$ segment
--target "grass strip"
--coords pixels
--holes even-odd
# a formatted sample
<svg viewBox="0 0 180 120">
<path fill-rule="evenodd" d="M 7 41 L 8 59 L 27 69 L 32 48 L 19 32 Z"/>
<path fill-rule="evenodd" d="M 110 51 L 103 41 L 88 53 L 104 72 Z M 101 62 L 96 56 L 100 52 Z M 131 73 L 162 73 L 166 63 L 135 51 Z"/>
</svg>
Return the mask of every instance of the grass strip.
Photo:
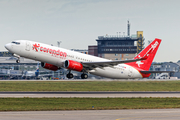
<svg viewBox="0 0 180 120">
<path fill-rule="evenodd" d="M 180 91 L 180 81 L 0 81 L 0 91 Z"/>
<path fill-rule="evenodd" d="M 103 110 L 122 109 L 153 109 L 172 108 L 180 108 L 180 98 L 0 98 L 0 111 L 31 111 L 60 110 L 92 110 L 93 105 L 95 110 Z"/>
</svg>

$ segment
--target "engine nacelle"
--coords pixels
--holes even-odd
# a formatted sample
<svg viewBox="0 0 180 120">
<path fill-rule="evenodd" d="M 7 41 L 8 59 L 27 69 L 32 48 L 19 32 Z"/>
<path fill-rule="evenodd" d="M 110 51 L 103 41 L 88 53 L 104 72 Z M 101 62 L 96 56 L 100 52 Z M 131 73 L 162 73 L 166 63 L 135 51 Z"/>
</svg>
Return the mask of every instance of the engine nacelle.
<svg viewBox="0 0 180 120">
<path fill-rule="evenodd" d="M 77 71 L 81 72 L 83 68 L 83 65 L 81 63 L 71 60 L 66 60 L 64 64 L 64 67 L 68 69 Z"/>
<path fill-rule="evenodd" d="M 58 70 L 58 67 L 54 65 L 47 63 L 45 63 L 41 62 L 41 67 L 42 67 L 49 70 L 56 71 Z"/>
</svg>

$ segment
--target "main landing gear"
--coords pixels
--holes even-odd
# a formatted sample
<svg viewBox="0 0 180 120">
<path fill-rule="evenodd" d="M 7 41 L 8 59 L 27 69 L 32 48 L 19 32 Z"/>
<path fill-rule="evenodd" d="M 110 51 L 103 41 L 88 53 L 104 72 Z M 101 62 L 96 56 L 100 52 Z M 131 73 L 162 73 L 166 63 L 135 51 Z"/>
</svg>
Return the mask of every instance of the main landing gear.
<svg viewBox="0 0 180 120">
<path fill-rule="evenodd" d="M 88 77 L 88 75 L 84 73 L 82 74 L 81 75 L 81 79 L 87 79 Z"/>
<path fill-rule="evenodd" d="M 65 76 L 70 79 L 74 77 L 70 70 L 69 69 L 69 73 Z M 89 76 L 85 73 L 84 73 L 82 74 L 81 75 L 81 79 L 87 79 L 88 77 Z"/>
<path fill-rule="evenodd" d="M 70 70 L 69 73 L 65 76 L 70 79 L 73 78 L 73 74 L 71 72 L 70 74 Z"/>
<path fill-rule="evenodd" d="M 88 77 L 88 75 L 87 75 L 85 70 L 82 70 L 83 74 L 81 74 L 81 79 L 87 79 Z"/>
</svg>

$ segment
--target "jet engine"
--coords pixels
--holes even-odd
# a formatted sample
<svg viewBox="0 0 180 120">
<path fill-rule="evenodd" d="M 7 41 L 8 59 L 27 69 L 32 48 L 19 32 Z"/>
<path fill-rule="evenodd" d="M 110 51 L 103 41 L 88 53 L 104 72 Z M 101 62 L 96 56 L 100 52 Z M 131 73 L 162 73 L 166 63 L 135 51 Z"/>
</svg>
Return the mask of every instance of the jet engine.
<svg viewBox="0 0 180 120">
<path fill-rule="evenodd" d="M 81 72 L 83 68 L 83 65 L 81 63 L 71 60 L 66 60 L 64 64 L 64 67 L 68 69 L 77 71 Z"/>
<path fill-rule="evenodd" d="M 47 63 L 41 62 L 41 67 L 42 67 L 49 70 L 56 71 L 59 69 L 57 66 Z"/>
</svg>

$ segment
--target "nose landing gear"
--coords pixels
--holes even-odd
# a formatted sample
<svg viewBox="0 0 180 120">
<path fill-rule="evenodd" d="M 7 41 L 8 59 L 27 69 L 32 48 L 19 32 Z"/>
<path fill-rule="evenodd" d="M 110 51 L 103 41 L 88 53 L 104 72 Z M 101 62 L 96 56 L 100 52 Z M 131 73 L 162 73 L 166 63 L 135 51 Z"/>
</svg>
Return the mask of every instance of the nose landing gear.
<svg viewBox="0 0 180 120">
<path fill-rule="evenodd" d="M 16 63 L 20 63 L 20 56 L 16 54 L 13 54 L 14 57 L 18 58 L 16 61 Z"/>
<path fill-rule="evenodd" d="M 16 63 L 20 63 L 19 57 L 17 61 L 16 59 Z"/>
</svg>

